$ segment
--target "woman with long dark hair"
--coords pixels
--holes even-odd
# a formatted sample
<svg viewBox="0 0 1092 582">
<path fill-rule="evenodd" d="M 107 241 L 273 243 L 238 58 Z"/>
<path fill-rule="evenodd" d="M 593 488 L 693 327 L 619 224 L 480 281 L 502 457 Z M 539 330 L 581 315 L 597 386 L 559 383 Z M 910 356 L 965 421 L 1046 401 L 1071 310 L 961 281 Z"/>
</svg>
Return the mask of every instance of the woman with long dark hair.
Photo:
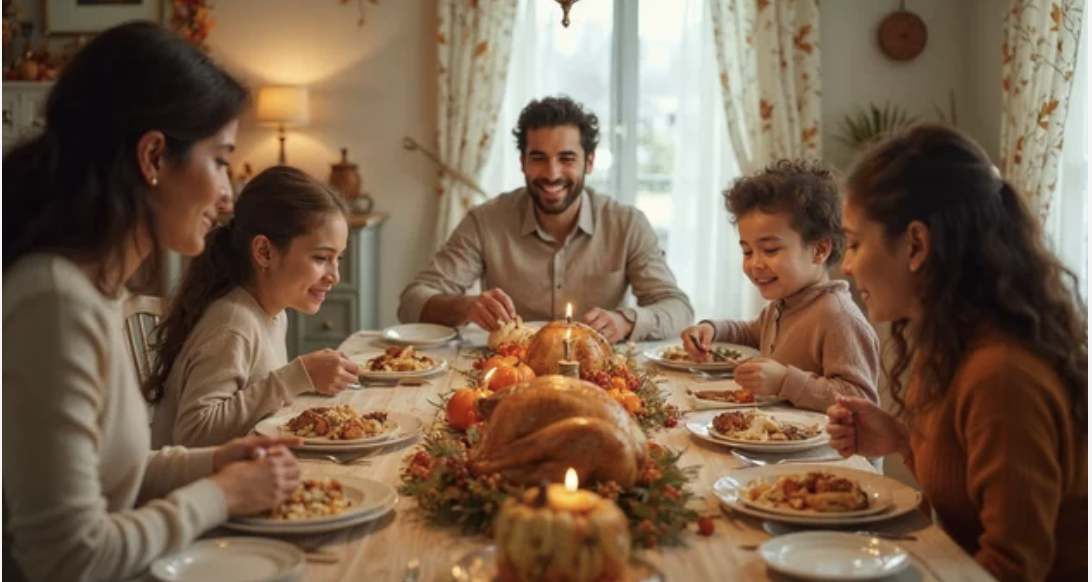
<svg viewBox="0 0 1092 582">
<path fill-rule="evenodd" d="M 122 306 L 126 284 L 144 261 L 162 247 L 190 256 L 199 253 L 216 218 L 216 201 L 227 194 L 226 157 L 233 148 L 238 116 L 249 100 L 245 88 L 184 40 L 151 23 L 130 23 L 103 32 L 73 57 L 48 95 L 43 132 L 4 156 L 3 301 L 3 488 L 5 512 L 4 574 L 35 581 L 89 581 L 126 579 L 140 573 L 155 557 L 184 548 L 196 537 L 231 516 L 267 511 L 286 499 L 299 483 L 299 466 L 281 439 L 242 438 L 217 449 L 188 450 L 174 447 L 151 453 L 147 413 L 123 336 Z"/>
<path fill-rule="evenodd" d="M 1046 247 L 1037 219 L 1011 184 L 1002 178 L 976 143 L 949 127 L 921 124 L 888 138 L 866 152 L 848 175 L 843 221 L 848 250 L 842 268 L 856 284 L 873 320 L 892 322 L 893 362 L 886 372 L 888 384 L 902 414 L 901 420 L 862 399 L 846 398 L 829 408 L 831 443 L 841 454 L 875 456 L 901 452 L 945 530 L 992 575 L 1002 581 L 1082 580 L 1087 578 L 1087 422 L 1087 311 L 1080 298 L 1076 279 Z"/>
<path fill-rule="evenodd" d="M 248 182 L 235 205 L 234 218 L 210 232 L 205 252 L 193 260 L 158 332 L 157 359 L 145 391 L 156 405 L 153 426 L 153 447 L 172 444 L 192 446 L 217 445 L 249 431 L 263 418 L 277 411 L 303 391 L 335 394 L 357 380 L 358 366 L 345 356 L 327 348 L 286 361 L 286 307 L 313 314 L 319 310 L 328 291 L 339 282 L 339 259 L 347 244 L 348 229 L 343 202 L 332 190 L 300 170 L 281 165 L 267 169 Z"/>
</svg>

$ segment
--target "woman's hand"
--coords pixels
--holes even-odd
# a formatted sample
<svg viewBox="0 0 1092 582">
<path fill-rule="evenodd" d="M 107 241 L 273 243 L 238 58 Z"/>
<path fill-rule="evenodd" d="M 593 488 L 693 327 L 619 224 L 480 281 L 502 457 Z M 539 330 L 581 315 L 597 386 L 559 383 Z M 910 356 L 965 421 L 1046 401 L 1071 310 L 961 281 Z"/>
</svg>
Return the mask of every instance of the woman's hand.
<svg viewBox="0 0 1092 582">
<path fill-rule="evenodd" d="M 788 369 L 784 364 L 764 358 L 759 358 L 746 361 L 735 368 L 734 375 L 735 381 L 744 389 L 759 395 L 774 396 L 780 394 L 781 388 Z"/>
<path fill-rule="evenodd" d="M 704 322 L 684 329 L 680 336 L 683 341 L 684 348 L 693 362 L 704 362 L 709 361 L 710 357 L 709 350 L 715 334 L 715 330 L 711 324 Z"/>
<path fill-rule="evenodd" d="M 328 348 L 301 356 L 300 358 L 316 391 L 321 394 L 328 395 L 335 395 L 358 381 L 359 366 L 343 354 Z"/>
<path fill-rule="evenodd" d="M 285 446 L 275 445 L 266 450 L 266 454 L 258 460 L 240 461 L 228 464 L 211 477 L 223 492 L 229 515 L 233 516 L 250 515 L 270 510 L 287 500 L 300 483 L 300 468 L 296 459 Z"/>
<path fill-rule="evenodd" d="M 845 458 L 857 454 L 868 457 L 877 457 L 896 452 L 906 455 L 910 454 L 909 441 L 905 425 L 892 415 L 869 401 L 862 398 L 838 397 L 836 404 L 828 408 L 827 413 L 829 420 L 826 429 L 831 437 L 830 446 Z"/>
<path fill-rule="evenodd" d="M 277 446 L 292 447 L 299 446 L 303 442 L 298 438 L 275 438 L 259 436 L 249 436 L 235 439 L 217 448 L 213 455 L 213 473 L 217 472 L 234 462 L 252 460 L 259 460 L 267 456 L 269 449 Z"/>
</svg>

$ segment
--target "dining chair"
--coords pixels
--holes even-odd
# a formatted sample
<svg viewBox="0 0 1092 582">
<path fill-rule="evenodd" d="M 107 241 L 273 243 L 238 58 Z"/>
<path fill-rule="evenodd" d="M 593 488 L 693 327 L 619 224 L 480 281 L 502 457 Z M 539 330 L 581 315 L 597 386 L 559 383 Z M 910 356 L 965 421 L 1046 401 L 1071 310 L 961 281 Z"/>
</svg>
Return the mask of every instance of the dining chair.
<svg viewBox="0 0 1092 582">
<path fill-rule="evenodd" d="M 124 303 L 124 322 L 127 347 L 133 361 L 138 380 L 143 388 L 144 383 L 151 373 L 154 362 L 154 354 L 150 346 L 151 334 L 162 318 L 164 313 L 164 301 L 162 297 L 146 295 L 133 295 Z"/>
</svg>

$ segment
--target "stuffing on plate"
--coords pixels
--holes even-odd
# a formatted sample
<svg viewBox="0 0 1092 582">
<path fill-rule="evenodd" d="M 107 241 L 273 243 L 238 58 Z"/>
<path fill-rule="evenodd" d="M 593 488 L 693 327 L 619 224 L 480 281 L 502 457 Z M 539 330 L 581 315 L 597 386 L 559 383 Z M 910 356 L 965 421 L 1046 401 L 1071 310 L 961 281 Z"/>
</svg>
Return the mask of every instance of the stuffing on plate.
<svg viewBox="0 0 1092 582">
<path fill-rule="evenodd" d="M 406 347 L 392 347 L 387 349 L 385 353 L 378 357 L 368 360 L 364 367 L 366 371 L 377 372 L 401 372 L 424 371 L 433 369 L 436 364 L 433 358 L 422 354 L 418 354 L 412 346 Z"/>
<path fill-rule="evenodd" d="M 290 435 L 307 438 L 326 438 L 330 440 L 352 440 L 377 436 L 391 429 L 386 423 L 387 412 L 373 412 L 362 414 L 345 404 L 332 407 L 319 407 L 309 408 L 291 419 L 282 427 L 282 431 Z"/>
<path fill-rule="evenodd" d="M 350 507 L 351 503 L 345 496 L 341 482 L 333 478 L 326 479 L 304 479 L 288 499 L 270 512 L 268 516 L 273 519 L 291 521 L 332 517 L 342 514 Z"/>
<path fill-rule="evenodd" d="M 732 439 L 763 442 L 771 441 L 776 442 L 800 441 L 810 439 L 819 435 L 822 429 L 818 424 L 812 425 L 800 425 L 779 421 L 774 417 L 756 410 L 746 410 L 721 413 L 713 418 L 712 428 L 715 433 Z"/>
<path fill-rule="evenodd" d="M 742 492 L 743 498 L 754 505 L 783 509 L 829 513 L 854 511 L 868 509 L 870 504 L 869 497 L 855 480 L 834 475 L 830 473 L 813 471 L 802 474 L 794 474 L 782 475 L 772 484 L 763 479 L 755 479 L 746 486 Z"/>
</svg>

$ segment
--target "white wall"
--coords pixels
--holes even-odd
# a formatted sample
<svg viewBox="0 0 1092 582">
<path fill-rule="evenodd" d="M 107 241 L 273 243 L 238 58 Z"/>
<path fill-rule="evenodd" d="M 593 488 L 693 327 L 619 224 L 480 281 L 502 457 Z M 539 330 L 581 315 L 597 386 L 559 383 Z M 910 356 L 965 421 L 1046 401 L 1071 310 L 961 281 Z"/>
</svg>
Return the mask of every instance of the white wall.
<svg viewBox="0 0 1092 582">
<path fill-rule="evenodd" d="M 305 84 L 311 88 L 312 122 L 305 128 L 288 131 L 287 161 L 325 180 L 332 164 L 339 160 L 341 147 L 348 147 L 351 161 L 358 163 L 365 190 L 375 198 L 376 210 L 391 213 L 383 229 L 380 277 L 380 325 L 395 324 L 398 297 L 402 288 L 429 257 L 436 205 L 436 170 L 424 156 L 401 149 L 402 136 L 411 136 L 424 144 L 432 141 L 436 123 L 436 11 L 433 3 L 419 0 L 365 3 L 366 26 L 357 27 L 358 3 L 343 4 L 337 0 L 235 0 L 216 2 L 214 13 L 217 24 L 209 38 L 212 55 L 255 88 L 266 83 Z M 275 163 L 278 145 L 274 129 L 257 128 L 249 116 L 242 121 L 235 162 L 251 161 L 256 171 Z"/>
<path fill-rule="evenodd" d="M 884 16 L 897 8 L 898 2 L 871 0 L 822 0 L 820 4 L 822 50 L 824 147 L 829 161 L 843 167 L 853 155 L 835 136 L 840 132 L 842 118 L 859 107 L 875 104 L 881 107 L 888 102 L 902 107 L 921 120 L 937 120 L 934 105 L 947 112 L 950 89 L 955 91 L 959 127 L 980 142 L 992 156 L 997 154 L 1000 118 L 1000 49 L 1002 40 L 1001 19 L 1006 3 L 1002 0 L 916 0 L 906 4 L 907 8 L 920 16 L 927 26 L 928 40 L 922 55 L 909 62 L 891 61 L 879 51 L 876 31 Z"/>
</svg>

